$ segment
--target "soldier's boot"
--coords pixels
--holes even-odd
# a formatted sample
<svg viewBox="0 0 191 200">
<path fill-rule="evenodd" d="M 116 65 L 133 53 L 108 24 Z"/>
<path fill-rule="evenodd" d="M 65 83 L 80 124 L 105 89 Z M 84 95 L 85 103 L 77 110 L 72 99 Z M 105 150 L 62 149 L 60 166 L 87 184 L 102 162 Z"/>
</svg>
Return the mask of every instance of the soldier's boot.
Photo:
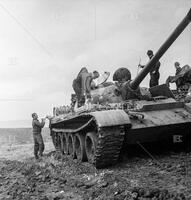
<svg viewBox="0 0 191 200">
<path fill-rule="evenodd" d="M 44 149 L 44 145 L 43 141 L 40 145 L 39 143 L 39 156 L 42 157 L 43 155 Z"/>
<path fill-rule="evenodd" d="M 38 153 L 39 149 L 39 147 L 38 143 L 35 143 L 34 148 L 34 153 L 35 159 L 39 159 Z"/>
</svg>

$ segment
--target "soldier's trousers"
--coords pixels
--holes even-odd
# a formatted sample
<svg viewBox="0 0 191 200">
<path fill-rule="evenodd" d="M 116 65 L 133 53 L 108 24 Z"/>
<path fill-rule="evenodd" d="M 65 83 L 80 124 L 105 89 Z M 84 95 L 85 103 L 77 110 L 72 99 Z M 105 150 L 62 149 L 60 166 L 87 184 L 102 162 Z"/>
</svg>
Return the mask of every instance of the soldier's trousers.
<svg viewBox="0 0 191 200">
<path fill-rule="evenodd" d="M 159 73 L 155 73 L 151 75 L 150 74 L 150 79 L 149 86 L 152 87 L 159 85 L 159 81 L 160 75 Z"/>
<path fill-rule="evenodd" d="M 38 158 L 38 156 L 42 156 L 43 154 L 44 148 L 44 144 L 43 139 L 41 134 L 33 134 L 34 142 L 34 152 L 35 158 Z"/>
</svg>

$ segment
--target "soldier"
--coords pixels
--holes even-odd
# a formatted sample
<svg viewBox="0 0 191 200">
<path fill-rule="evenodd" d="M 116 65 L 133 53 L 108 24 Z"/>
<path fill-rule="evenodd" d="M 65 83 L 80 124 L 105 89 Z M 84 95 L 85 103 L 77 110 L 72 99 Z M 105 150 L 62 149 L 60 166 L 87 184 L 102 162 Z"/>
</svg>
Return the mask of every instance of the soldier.
<svg viewBox="0 0 191 200">
<path fill-rule="evenodd" d="M 182 68 L 180 67 L 180 63 L 179 62 L 176 62 L 175 61 L 174 66 L 176 70 L 175 76 L 179 74 L 181 72 Z M 177 89 L 181 84 L 181 79 L 177 79 L 179 80 L 175 81 Z"/>
<path fill-rule="evenodd" d="M 85 98 L 89 98 L 90 97 L 91 85 L 92 82 L 94 78 L 95 79 L 99 77 L 99 73 L 96 71 L 92 72 L 94 73 L 89 73 L 87 69 L 84 67 L 83 67 L 78 74 L 76 79 L 74 79 L 73 84 L 74 85 L 72 85 L 77 97 L 78 103 L 78 107 L 84 104 L 85 100 Z"/>
<path fill-rule="evenodd" d="M 159 81 L 160 75 L 159 70 L 160 66 L 160 62 L 158 61 L 150 72 L 150 78 L 149 87 L 151 87 L 159 85 Z M 149 58 L 149 59 L 153 59 L 152 58 L 154 55 L 152 50 L 148 50 L 147 53 L 147 54 Z M 140 65 L 139 63 L 139 65 L 142 69 L 144 66 L 145 65 Z"/>
<path fill-rule="evenodd" d="M 138 88 L 138 89 L 134 91 L 130 89 L 129 84 L 131 80 L 131 75 L 130 71 L 126 68 L 118 68 L 120 69 L 116 70 L 113 76 L 113 81 L 115 81 L 115 84 L 117 87 L 114 92 L 116 96 L 121 96 L 123 100 L 133 99 L 150 100 L 151 100 L 151 95 L 148 89 L 146 88 Z"/>
<path fill-rule="evenodd" d="M 42 139 L 41 131 L 45 124 L 45 119 L 47 118 L 43 118 L 41 122 L 39 122 L 38 117 L 39 116 L 35 113 L 33 113 L 32 116 L 33 119 L 32 124 L 33 130 L 34 146 L 34 155 L 37 160 L 38 158 L 43 156 L 44 146 L 43 137 Z"/>
<path fill-rule="evenodd" d="M 170 76 L 167 78 L 166 83 L 169 88 L 170 86 L 169 82 L 170 83 L 172 83 L 174 78 L 176 76 L 181 72 L 182 68 L 180 67 L 180 63 L 179 62 L 175 62 L 174 65 L 174 66 L 176 70 L 175 76 Z M 178 79 L 175 81 L 176 84 L 177 90 L 178 88 L 181 83 L 181 79 Z"/>
<path fill-rule="evenodd" d="M 86 98 L 89 98 L 90 97 L 90 93 L 91 89 L 95 89 L 95 84 L 93 83 L 94 79 L 96 79 L 100 76 L 98 71 L 93 71 L 93 73 L 86 73 L 82 74 L 82 90 L 83 96 L 84 94 Z"/>
<path fill-rule="evenodd" d="M 126 68 L 122 68 L 124 67 L 118 69 L 118 71 L 117 69 L 113 75 L 113 81 L 116 81 L 120 83 L 123 83 L 127 81 L 131 80 L 131 75 L 130 71 Z"/>
<path fill-rule="evenodd" d="M 84 73 L 88 73 L 87 69 L 84 67 L 83 67 L 78 74 L 76 78 L 76 79 L 73 80 L 73 82 L 72 86 L 76 95 L 76 98 L 78 102 L 79 107 L 82 101 L 83 101 L 82 88 L 82 74 Z"/>
<path fill-rule="evenodd" d="M 176 69 L 176 71 L 175 76 L 169 76 L 166 81 L 167 86 L 169 87 L 169 83 L 176 83 L 177 90 L 186 90 L 191 86 L 189 86 L 191 83 L 191 67 L 189 65 L 185 65 L 182 67 L 180 67 L 180 63 L 179 62 L 175 62 L 174 65 Z"/>
<path fill-rule="evenodd" d="M 179 62 L 175 62 L 174 64 L 176 71 L 175 75 L 178 75 L 182 69 L 180 66 L 180 63 Z"/>
</svg>

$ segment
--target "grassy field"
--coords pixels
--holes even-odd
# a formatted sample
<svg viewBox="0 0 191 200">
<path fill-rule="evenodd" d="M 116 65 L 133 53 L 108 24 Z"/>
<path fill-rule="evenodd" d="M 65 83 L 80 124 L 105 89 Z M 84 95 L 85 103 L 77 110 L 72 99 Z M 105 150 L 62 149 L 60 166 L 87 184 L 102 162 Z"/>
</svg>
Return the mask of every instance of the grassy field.
<svg viewBox="0 0 191 200">
<path fill-rule="evenodd" d="M 33 157 L 33 139 L 32 128 L 2 128 L 4 129 L 0 129 L 0 159 L 4 159 L 17 160 L 22 160 L 26 158 Z M 50 133 L 48 128 L 44 128 L 42 131 L 42 135 L 45 143 L 45 153 L 50 152 L 48 151 L 54 150 L 52 142 L 50 137 Z"/>
<path fill-rule="evenodd" d="M 1 128 L 0 131 L 0 145 L 7 144 L 5 145 L 18 144 L 32 143 L 33 141 L 32 128 Z M 43 128 L 42 133 L 44 140 L 45 141 L 51 140 L 50 139 L 50 135 L 49 128 Z"/>
</svg>

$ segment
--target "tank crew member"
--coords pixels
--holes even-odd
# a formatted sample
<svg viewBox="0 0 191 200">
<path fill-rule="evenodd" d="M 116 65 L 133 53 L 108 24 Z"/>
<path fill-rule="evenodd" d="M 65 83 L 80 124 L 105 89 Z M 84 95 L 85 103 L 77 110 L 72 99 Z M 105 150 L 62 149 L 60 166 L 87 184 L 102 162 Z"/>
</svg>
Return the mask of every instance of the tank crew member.
<svg viewBox="0 0 191 200">
<path fill-rule="evenodd" d="M 89 97 L 91 89 L 95 89 L 95 83 L 93 82 L 95 78 L 96 79 L 100 76 L 98 71 L 93 71 L 93 73 L 86 73 L 82 74 L 82 93 L 87 97 Z"/>
<path fill-rule="evenodd" d="M 118 69 L 118 71 L 117 69 L 113 75 L 113 81 L 116 81 L 120 83 L 123 83 L 127 81 L 131 80 L 131 75 L 130 71 L 126 68 L 122 68 L 124 67 Z"/>
<path fill-rule="evenodd" d="M 176 68 L 175 76 L 171 76 L 168 77 L 166 81 L 167 86 L 170 87 L 169 83 L 172 83 L 174 78 L 174 77 L 180 73 L 182 69 L 180 66 L 180 63 L 179 62 L 175 62 L 174 64 L 175 70 Z M 177 89 L 179 87 L 180 83 L 180 79 L 179 79 L 175 81 Z"/>
<path fill-rule="evenodd" d="M 175 62 L 174 67 L 175 65 L 176 71 L 175 76 L 169 76 L 166 81 L 167 86 L 169 86 L 169 83 L 176 83 L 177 90 L 181 91 L 184 90 L 188 90 L 189 86 L 190 88 L 191 80 L 191 67 L 189 65 L 185 65 L 182 67 L 179 66 L 181 65 L 177 62 Z"/>
<path fill-rule="evenodd" d="M 95 85 L 93 84 L 91 84 L 93 80 L 99 77 L 99 73 L 96 71 L 92 72 L 94 73 L 89 73 L 87 69 L 85 68 L 86 67 L 82 68 L 78 74 L 76 79 L 74 79 L 73 84 L 74 85 L 72 85 L 77 97 L 78 103 L 78 107 L 83 105 L 85 102 L 85 98 L 89 98 L 90 96 L 91 86 Z"/>
<path fill-rule="evenodd" d="M 73 82 L 72 86 L 76 95 L 76 99 L 78 102 L 78 106 L 82 106 L 81 105 L 84 100 L 83 101 L 82 90 L 82 74 L 84 73 L 88 73 L 87 69 L 84 67 L 83 67 L 78 74 L 76 78 L 76 79 L 73 80 Z M 74 101 L 73 103 L 75 104 Z"/>
<path fill-rule="evenodd" d="M 130 89 L 129 84 L 131 80 L 131 75 L 130 71 L 126 68 L 118 68 L 120 69 L 116 70 L 113 76 L 113 81 L 115 81 L 115 85 L 117 86 L 117 89 L 114 91 L 116 96 L 121 96 L 123 100 L 133 99 L 150 100 L 151 100 L 151 95 L 147 88 L 138 88 L 137 90 L 133 91 Z"/>
<path fill-rule="evenodd" d="M 159 81 L 160 75 L 159 70 L 160 66 L 160 62 L 158 61 L 150 72 L 150 78 L 149 87 L 151 87 L 159 85 Z M 152 50 L 148 50 L 147 53 L 147 54 L 149 58 L 149 59 L 153 59 L 152 58 L 154 55 Z M 142 69 L 144 66 L 145 65 L 140 65 L 139 63 L 139 65 Z"/>
<path fill-rule="evenodd" d="M 175 62 L 174 65 L 174 66 L 176 70 L 175 76 L 176 75 L 178 75 L 182 69 L 180 66 L 180 63 L 179 62 Z"/>
<path fill-rule="evenodd" d="M 45 119 L 47 118 L 42 118 L 42 119 L 41 123 L 38 119 L 38 115 L 35 113 L 33 113 L 32 116 L 33 119 L 32 124 L 33 131 L 34 145 L 34 155 L 37 160 L 39 157 L 43 156 L 44 146 L 44 144 L 42 136 L 41 131 L 45 124 Z"/>
</svg>

